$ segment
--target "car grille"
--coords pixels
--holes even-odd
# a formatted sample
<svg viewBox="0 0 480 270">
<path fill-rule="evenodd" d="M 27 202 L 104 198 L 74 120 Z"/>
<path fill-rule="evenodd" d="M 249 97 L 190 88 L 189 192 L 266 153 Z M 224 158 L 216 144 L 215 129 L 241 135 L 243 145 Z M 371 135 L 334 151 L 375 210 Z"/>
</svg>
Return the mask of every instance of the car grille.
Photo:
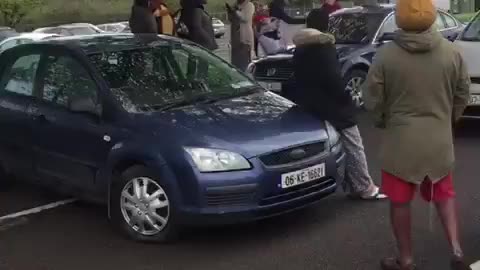
<svg viewBox="0 0 480 270">
<path fill-rule="evenodd" d="M 251 187 L 236 188 L 235 186 L 231 187 L 217 188 L 207 189 L 206 200 L 208 206 L 218 207 L 223 206 L 241 206 L 250 204 L 254 201 L 256 194 L 256 185 L 252 185 Z"/>
<path fill-rule="evenodd" d="M 475 84 L 480 84 L 480 77 L 471 77 L 471 82 Z"/>
<path fill-rule="evenodd" d="M 290 59 L 280 59 L 282 60 L 270 61 L 262 61 L 255 63 L 254 78 L 259 81 L 287 81 L 293 77 L 293 66 Z"/>
<path fill-rule="evenodd" d="M 465 109 L 464 114 L 464 116 L 469 116 L 480 117 L 480 106 L 469 106 Z"/>
<path fill-rule="evenodd" d="M 313 194 L 330 187 L 336 184 L 335 180 L 330 178 L 326 178 L 319 182 L 316 181 L 291 188 L 287 190 L 278 194 L 273 194 L 267 195 L 260 201 L 260 205 L 263 206 L 271 205 L 291 200 L 296 198 Z"/>
<path fill-rule="evenodd" d="M 261 162 L 266 166 L 280 166 L 310 158 L 320 154 L 324 152 L 326 148 L 325 141 L 316 143 L 305 145 L 284 150 L 270 154 L 265 155 L 260 157 Z M 303 150 L 306 154 L 300 159 L 296 159 L 291 156 L 292 151 L 296 150 Z"/>
</svg>

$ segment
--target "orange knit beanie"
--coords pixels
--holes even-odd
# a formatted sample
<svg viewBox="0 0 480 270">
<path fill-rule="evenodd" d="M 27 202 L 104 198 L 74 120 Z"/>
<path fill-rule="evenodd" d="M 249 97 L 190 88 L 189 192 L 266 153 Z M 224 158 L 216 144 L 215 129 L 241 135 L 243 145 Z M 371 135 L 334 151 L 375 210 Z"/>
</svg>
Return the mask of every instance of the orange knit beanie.
<svg viewBox="0 0 480 270">
<path fill-rule="evenodd" d="M 406 31 L 413 32 L 422 32 L 428 30 L 432 26 L 436 19 L 437 14 L 436 9 L 433 4 L 431 0 L 397 0 L 396 11 L 396 22 L 398 27 Z"/>
</svg>

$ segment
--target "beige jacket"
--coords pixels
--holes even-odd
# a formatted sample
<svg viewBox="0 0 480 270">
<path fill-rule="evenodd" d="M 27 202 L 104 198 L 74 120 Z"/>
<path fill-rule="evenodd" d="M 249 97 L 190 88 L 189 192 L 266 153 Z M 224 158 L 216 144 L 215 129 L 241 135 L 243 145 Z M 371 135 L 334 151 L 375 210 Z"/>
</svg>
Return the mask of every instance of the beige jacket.
<svg viewBox="0 0 480 270">
<path fill-rule="evenodd" d="M 254 4 L 249 1 L 251 0 L 245 0 L 242 4 L 238 5 L 239 10 L 236 11 L 236 15 L 239 20 L 240 24 L 240 41 L 241 43 L 250 45 L 253 49 L 254 42 L 253 21 L 253 17 L 255 12 L 255 8 Z"/>
<path fill-rule="evenodd" d="M 377 127 L 382 128 L 382 141 L 380 154 L 383 170 L 412 183 L 420 184 L 427 176 L 434 182 L 445 176 L 452 171 L 454 164 L 454 153 L 452 129 L 452 123 L 460 118 L 469 100 L 469 86 L 470 82 L 465 63 L 454 44 L 444 39 L 435 28 L 422 33 L 409 33 L 399 30 L 395 40 L 380 49 L 369 72 L 364 88 L 366 108 L 373 112 Z"/>
</svg>

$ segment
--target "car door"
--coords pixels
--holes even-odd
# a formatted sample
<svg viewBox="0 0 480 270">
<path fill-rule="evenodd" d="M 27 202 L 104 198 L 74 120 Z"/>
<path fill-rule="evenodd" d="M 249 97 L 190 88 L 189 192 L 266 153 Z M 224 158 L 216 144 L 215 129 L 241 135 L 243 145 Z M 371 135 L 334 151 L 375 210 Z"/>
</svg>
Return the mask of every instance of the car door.
<svg viewBox="0 0 480 270">
<path fill-rule="evenodd" d="M 16 51 L 10 52 L 0 59 L 2 62 L 0 88 L 0 159 L 1 165 L 14 174 L 27 177 L 33 176 L 32 139 L 33 121 L 28 112 L 28 108 L 34 99 L 33 91 L 39 64 L 42 54 L 33 52 L 25 53 Z"/>
<path fill-rule="evenodd" d="M 94 182 L 97 172 L 105 163 L 113 142 L 109 136 L 111 129 L 102 119 L 102 102 L 99 97 L 99 87 L 86 66 L 79 59 L 72 57 L 66 53 L 49 54 L 39 76 L 39 89 L 42 99 L 31 106 L 36 117 L 34 145 L 35 157 L 34 163 L 36 172 L 40 177 L 55 180 L 60 180 L 71 186 L 86 189 L 93 187 Z M 76 100 L 91 100 L 97 110 L 86 112 L 72 111 L 72 103 Z"/>
</svg>

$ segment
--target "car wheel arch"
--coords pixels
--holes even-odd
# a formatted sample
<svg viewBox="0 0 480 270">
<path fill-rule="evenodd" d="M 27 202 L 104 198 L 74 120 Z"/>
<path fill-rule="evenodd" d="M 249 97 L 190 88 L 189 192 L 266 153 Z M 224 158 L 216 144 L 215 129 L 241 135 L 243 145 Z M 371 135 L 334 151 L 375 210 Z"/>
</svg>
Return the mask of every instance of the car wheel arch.
<svg viewBox="0 0 480 270">
<path fill-rule="evenodd" d="M 116 180 L 119 175 L 131 168 L 137 166 L 143 166 L 149 168 L 153 170 L 157 170 L 165 165 L 165 161 L 161 155 L 155 155 L 151 153 L 147 152 L 139 151 L 130 151 L 122 149 L 122 150 L 113 151 L 110 156 L 106 170 L 104 170 L 103 178 L 105 182 L 107 190 L 107 199 L 106 197 L 108 212 L 108 218 L 111 218 L 110 211 L 110 207 L 111 191 L 112 185 Z"/>
<path fill-rule="evenodd" d="M 358 63 L 360 64 L 356 64 L 351 67 L 350 68 L 346 73 L 347 76 L 349 74 L 356 70 L 360 70 L 368 73 L 369 69 L 369 66 L 367 64 L 363 63 Z"/>
</svg>

